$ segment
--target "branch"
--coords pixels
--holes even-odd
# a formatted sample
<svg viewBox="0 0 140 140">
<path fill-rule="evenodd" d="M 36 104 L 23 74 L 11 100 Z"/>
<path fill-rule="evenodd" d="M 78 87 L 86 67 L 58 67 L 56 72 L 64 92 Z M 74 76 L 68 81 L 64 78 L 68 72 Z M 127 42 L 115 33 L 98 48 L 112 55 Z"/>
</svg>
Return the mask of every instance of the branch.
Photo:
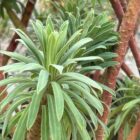
<svg viewBox="0 0 140 140">
<path fill-rule="evenodd" d="M 120 35 L 120 42 L 116 50 L 115 51 L 118 55 L 118 57 L 113 60 L 119 63 L 117 66 L 108 68 L 106 72 L 105 79 L 107 80 L 105 85 L 114 90 L 116 85 L 116 80 L 120 70 L 121 66 L 124 61 L 124 58 L 128 48 L 128 43 L 130 39 L 133 34 L 135 27 L 135 25 L 137 21 L 139 12 L 140 12 L 140 4 L 139 0 L 130 0 L 127 11 L 124 15 L 119 31 Z M 110 111 L 110 107 L 112 102 L 112 96 L 109 92 L 105 91 L 104 92 L 102 95 L 102 101 L 103 101 L 105 105 L 104 106 L 104 111 L 103 116 L 100 116 L 101 121 L 106 124 L 107 124 L 108 120 L 108 116 Z M 104 131 L 102 127 L 100 126 L 99 125 L 96 135 L 96 139 L 99 140 L 103 140 L 104 138 Z"/>
<path fill-rule="evenodd" d="M 36 2 L 38 0 L 28 0 L 28 1 L 26 5 L 25 9 L 23 13 L 21 21 L 25 28 L 26 26 L 27 28 L 28 23 L 30 18 Z M 18 42 L 15 42 L 15 40 L 19 38 L 17 34 L 15 33 L 7 49 L 7 51 L 15 51 L 16 47 L 17 49 Z M 7 61 L 8 63 L 9 57 L 8 56 L 4 56 L 3 59 L 3 65 L 6 65 Z"/>
<path fill-rule="evenodd" d="M 134 74 L 131 70 L 127 65 L 125 62 L 124 62 L 121 67 L 124 72 L 125 72 L 127 76 L 131 78 L 133 75 L 134 77 Z"/>
<path fill-rule="evenodd" d="M 19 28 L 25 32 L 25 30 L 26 32 L 25 27 L 19 19 L 13 10 L 7 7 L 6 6 L 5 4 L 5 8 L 7 12 L 7 13 L 15 27 L 18 28 Z"/>
<path fill-rule="evenodd" d="M 120 23 L 121 23 L 124 13 L 124 11 L 125 10 L 125 12 L 127 8 L 125 7 L 124 6 L 127 6 L 125 5 L 124 4 L 123 7 L 121 5 L 120 1 L 122 1 L 123 0 L 118 1 L 120 0 L 110 0 L 111 3 L 113 8 Z M 129 43 L 130 47 L 131 50 L 133 55 L 136 62 L 136 64 L 139 72 L 140 64 L 140 55 L 136 41 L 134 37 L 132 36 L 130 39 Z M 123 11 L 123 8 L 124 7 L 124 9 Z"/>
</svg>

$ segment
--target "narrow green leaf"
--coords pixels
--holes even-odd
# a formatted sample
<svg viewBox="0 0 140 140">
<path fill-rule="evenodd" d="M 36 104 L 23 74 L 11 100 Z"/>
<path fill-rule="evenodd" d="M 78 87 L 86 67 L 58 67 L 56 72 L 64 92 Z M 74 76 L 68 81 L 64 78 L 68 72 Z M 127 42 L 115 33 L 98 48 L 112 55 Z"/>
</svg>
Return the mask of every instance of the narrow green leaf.
<svg viewBox="0 0 140 140">
<path fill-rule="evenodd" d="M 29 71 L 35 70 L 39 70 L 44 69 L 44 67 L 37 63 L 27 63 L 29 64 L 24 64 L 26 65 L 22 66 L 20 72 Z"/>
<path fill-rule="evenodd" d="M 2 86 L 14 83 L 21 83 L 32 82 L 31 79 L 24 77 L 11 77 L 0 81 L 0 86 Z"/>
<path fill-rule="evenodd" d="M 110 59 L 114 58 L 118 56 L 116 53 L 109 52 L 105 52 L 103 53 L 98 55 L 98 56 L 103 58 L 104 59 Z"/>
<path fill-rule="evenodd" d="M 59 73 L 60 74 L 62 74 L 64 67 L 61 65 L 60 65 L 53 64 L 49 65 L 56 69 Z"/>
<path fill-rule="evenodd" d="M 29 106 L 29 111 L 27 121 L 27 129 L 30 130 L 34 123 L 37 117 L 37 115 L 39 111 L 40 105 L 44 92 L 40 92 L 39 95 L 36 91 L 33 95 L 31 102 Z"/>
<path fill-rule="evenodd" d="M 15 110 L 16 108 L 17 110 L 18 106 L 25 102 L 30 100 L 31 97 L 25 97 L 21 98 L 13 102 L 6 113 L 6 117 L 5 118 L 2 132 L 2 136 L 4 137 L 6 129 L 7 129 L 7 126 L 9 121 L 12 116 L 12 114 Z"/>
<path fill-rule="evenodd" d="M 13 140 L 25 140 L 26 134 L 26 129 L 27 115 L 28 110 L 26 108 L 26 111 L 25 109 L 23 113 L 22 111 L 22 114 L 16 127 L 16 129 L 14 133 Z"/>
<path fill-rule="evenodd" d="M 50 83 L 52 84 L 53 92 L 54 93 L 55 105 L 56 113 L 58 121 L 60 121 L 63 115 L 64 109 L 64 103 L 63 92 L 59 84 L 55 82 Z"/>
<path fill-rule="evenodd" d="M 26 63 L 30 63 L 34 61 L 33 60 L 27 57 L 15 52 L 12 52 L 0 50 L 0 53 L 8 56 L 18 61 Z"/>
<path fill-rule="evenodd" d="M 18 63 L 15 63 L 4 66 L 0 67 L 0 71 L 4 71 L 5 73 L 8 72 L 13 72 L 21 70 L 22 68 L 22 67 L 26 64 L 22 62 Z"/>
<path fill-rule="evenodd" d="M 61 128 L 60 123 L 57 118 L 54 105 L 54 100 L 52 96 L 50 95 L 49 94 L 47 100 L 48 98 L 48 107 L 49 121 L 49 127 L 50 137 L 48 137 L 52 140 L 61 140 Z"/>
<path fill-rule="evenodd" d="M 48 121 L 47 114 L 47 109 L 45 105 L 43 105 L 42 108 L 42 113 L 41 126 L 41 140 L 48 140 L 48 126 L 47 121 L 48 123 L 47 119 Z"/>
<path fill-rule="evenodd" d="M 103 70 L 103 68 L 99 66 L 86 66 L 88 67 L 83 67 L 80 69 L 80 73 L 84 73 L 89 72 L 95 70 Z"/>
<path fill-rule="evenodd" d="M 111 67 L 118 65 L 119 63 L 115 61 L 106 61 L 98 65 L 104 68 Z"/>
<path fill-rule="evenodd" d="M 38 82 L 37 87 L 37 94 L 40 94 L 41 92 L 45 92 L 44 91 L 47 87 L 49 77 L 49 73 L 45 70 L 41 70 L 39 74 Z"/>
<path fill-rule="evenodd" d="M 15 90 L 10 91 L 12 92 L 6 96 L 7 97 L 3 99 L 0 103 L 0 111 L 9 103 L 14 99 L 18 96 L 16 95 L 18 95 L 22 94 L 25 89 L 30 88 L 34 86 L 34 83 L 33 82 L 29 83 L 28 82 L 26 83 L 22 83 L 24 84 L 20 83 L 22 84 L 16 86 L 14 89 Z"/>
<path fill-rule="evenodd" d="M 123 111 L 133 107 L 135 107 L 136 104 L 140 104 L 140 99 L 135 99 L 131 101 L 130 101 L 127 103 L 126 103 L 122 109 Z"/>
<path fill-rule="evenodd" d="M 19 111 L 21 112 L 18 112 L 13 116 L 12 117 L 8 123 L 7 130 L 6 128 L 5 136 L 7 136 L 12 129 L 17 125 L 17 123 L 19 120 L 23 112 L 24 111 Z"/>
<path fill-rule="evenodd" d="M 64 82 L 67 83 L 73 90 L 74 88 L 74 92 L 75 91 L 82 93 L 82 94 L 89 104 L 92 105 L 93 108 L 97 109 L 97 110 L 101 116 L 103 113 L 103 106 L 99 99 L 98 98 L 93 96 L 90 92 L 90 91 L 87 90 L 85 86 L 82 85 L 84 84 L 77 82 Z"/>
<path fill-rule="evenodd" d="M 61 58 L 64 60 L 66 60 L 66 59 L 71 57 L 71 55 L 77 51 L 79 49 L 87 44 L 93 40 L 90 38 L 85 38 L 83 39 L 82 39 L 76 43 L 68 50 L 64 56 L 64 57 Z M 63 62 L 64 62 L 65 61 L 63 61 Z"/>
<path fill-rule="evenodd" d="M 115 93 L 115 91 L 108 87 L 100 83 L 99 84 L 102 88 L 103 90 L 107 91 L 114 96 L 116 96 Z"/>
<path fill-rule="evenodd" d="M 79 96 L 75 93 L 74 92 L 70 92 L 70 96 L 71 95 L 76 98 L 76 99 L 79 103 L 80 104 L 81 104 L 83 108 L 85 108 L 92 121 L 92 122 L 94 125 L 94 126 L 96 130 L 98 125 L 97 118 L 97 117 L 93 111 L 90 107 L 86 102 L 86 101 Z"/>
<path fill-rule="evenodd" d="M 63 47 L 66 42 L 67 38 L 67 34 L 68 26 L 69 25 L 68 21 L 66 21 L 61 25 L 60 30 L 59 36 L 56 43 L 57 47 L 56 46 L 56 51 L 58 51 Z"/>
<path fill-rule="evenodd" d="M 76 62 L 79 61 L 91 61 L 98 60 L 103 61 L 105 60 L 100 57 L 96 56 L 90 56 L 88 57 L 82 57 L 70 59 L 68 59 Z"/>
<path fill-rule="evenodd" d="M 70 97 L 68 96 L 66 92 L 64 92 L 63 95 L 64 95 L 64 99 L 67 104 L 67 105 L 69 108 L 69 109 L 72 113 L 75 118 L 75 119 L 77 123 L 77 124 L 81 130 L 85 129 L 86 125 L 85 119 L 84 118 L 77 108 L 74 104 Z"/>
<path fill-rule="evenodd" d="M 19 29 L 16 29 L 15 32 L 19 35 L 21 39 L 18 39 L 18 41 L 24 45 L 24 46 L 28 48 L 30 52 L 34 55 L 40 64 L 42 63 L 43 58 L 39 51 L 38 50 L 38 49 L 34 43 L 32 41 L 24 32 Z"/>
<path fill-rule="evenodd" d="M 68 48 L 69 50 L 69 46 L 76 41 L 76 38 L 77 40 L 81 33 L 81 30 L 79 30 L 75 32 L 70 38 L 67 42 L 58 53 L 56 57 L 55 63 L 56 62 L 58 62 L 65 53 L 67 50 Z"/>
<path fill-rule="evenodd" d="M 63 74 L 61 75 L 64 76 L 65 76 L 69 78 L 69 79 L 73 79 L 77 81 L 79 81 L 93 87 L 101 91 L 102 93 L 103 91 L 101 87 L 98 83 L 83 75 L 78 73 L 68 72 Z"/>
</svg>

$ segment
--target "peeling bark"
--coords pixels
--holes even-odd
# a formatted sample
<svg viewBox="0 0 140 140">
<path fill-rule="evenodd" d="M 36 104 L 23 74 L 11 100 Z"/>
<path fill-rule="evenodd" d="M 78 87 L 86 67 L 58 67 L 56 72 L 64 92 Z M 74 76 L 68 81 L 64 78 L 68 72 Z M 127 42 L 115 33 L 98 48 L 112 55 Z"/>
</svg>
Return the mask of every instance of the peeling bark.
<svg viewBox="0 0 140 140">
<path fill-rule="evenodd" d="M 116 83 L 116 79 L 118 75 L 122 64 L 124 60 L 124 58 L 128 48 L 128 43 L 130 39 L 133 34 L 135 27 L 135 25 L 137 21 L 139 12 L 140 12 L 140 4 L 139 0 L 130 0 L 127 11 L 124 15 L 119 31 L 120 35 L 120 42 L 116 50 L 115 51 L 118 55 L 118 57 L 113 60 L 116 61 L 119 63 L 117 66 L 108 68 L 106 74 L 105 79 L 107 80 L 105 84 L 112 89 L 115 89 Z M 103 121 L 106 125 L 108 121 L 108 116 L 110 112 L 110 108 L 112 100 L 112 95 L 106 91 L 105 90 L 102 96 L 102 101 L 103 101 L 105 105 L 104 106 L 104 111 L 103 116 L 100 116 L 101 121 Z M 104 131 L 102 127 L 100 125 L 99 127 L 96 134 L 96 139 L 99 140 L 103 140 L 104 138 Z"/>
</svg>

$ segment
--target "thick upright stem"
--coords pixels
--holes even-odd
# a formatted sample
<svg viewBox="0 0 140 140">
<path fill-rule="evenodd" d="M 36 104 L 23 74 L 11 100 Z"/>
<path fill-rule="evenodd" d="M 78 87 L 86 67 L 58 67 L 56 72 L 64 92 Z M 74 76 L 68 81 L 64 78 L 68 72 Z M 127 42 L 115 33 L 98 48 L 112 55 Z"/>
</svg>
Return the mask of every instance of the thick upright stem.
<svg viewBox="0 0 140 140">
<path fill-rule="evenodd" d="M 30 18 L 36 2 L 38 0 L 28 0 L 28 1 L 24 10 L 21 21 L 25 28 L 26 26 L 27 28 L 28 23 Z M 15 33 L 7 49 L 7 51 L 13 51 L 17 48 L 18 42 L 14 41 L 19 38 L 17 34 Z M 4 56 L 3 61 L 3 65 L 4 65 L 8 62 L 9 58 L 8 56 Z"/>
<path fill-rule="evenodd" d="M 124 11 L 126 11 L 127 7 L 127 0 L 120 0 L 122 6 Z"/>
<path fill-rule="evenodd" d="M 123 129 L 124 131 L 123 125 L 119 130 L 118 136 L 118 140 L 123 140 Z"/>
<path fill-rule="evenodd" d="M 96 81 L 100 81 L 101 72 L 102 71 L 98 70 L 93 74 L 92 79 L 94 79 Z"/>
<path fill-rule="evenodd" d="M 37 118 L 33 126 L 29 132 L 28 132 L 27 136 L 27 140 L 40 140 L 41 135 L 40 137 L 41 123 L 41 117 L 40 113 L 37 117 Z"/>
<path fill-rule="evenodd" d="M 128 140 L 136 140 L 138 136 L 140 133 L 140 118 L 139 118 L 136 123 L 129 135 L 127 139 Z"/>
<path fill-rule="evenodd" d="M 127 9 L 127 7 L 125 7 L 127 5 L 123 5 L 124 7 L 124 8 L 122 7 L 120 1 L 121 1 L 125 1 L 126 0 L 122 0 L 118 1 L 120 0 L 110 0 L 111 3 L 113 8 L 120 23 L 121 23 L 123 16 L 125 11 L 123 11 Z M 129 43 L 130 47 L 131 50 L 135 60 L 136 61 L 136 65 L 137 65 L 139 71 L 140 65 L 140 55 L 136 41 L 134 37 L 132 36 L 130 39 Z"/>
<path fill-rule="evenodd" d="M 106 74 L 105 79 L 107 80 L 105 85 L 112 89 L 115 89 L 116 83 L 116 79 L 118 75 L 122 64 L 124 60 L 124 58 L 128 48 L 128 43 L 130 39 L 133 34 L 137 20 L 140 9 L 140 4 L 139 0 L 130 0 L 127 11 L 124 15 L 119 31 L 120 35 L 120 42 L 115 52 L 116 53 L 118 54 L 118 57 L 113 60 L 116 61 L 119 63 L 117 66 L 108 68 Z M 100 116 L 100 118 L 106 125 L 108 121 L 108 117 L 110 110 L 110 108 L 112 100 L 112 96 L 109 92 L 105 91 L 104 92 L 102 96 L 102 101 L 103 101 L 105 105 L 104 106 L 104 111 L 103 116 Z M 102 127 L 100 125 L 99 127 L 96 134 L 96 139 L 99 140 L 103 140 L 104 138 L 104 132 Z"/>
</svg>

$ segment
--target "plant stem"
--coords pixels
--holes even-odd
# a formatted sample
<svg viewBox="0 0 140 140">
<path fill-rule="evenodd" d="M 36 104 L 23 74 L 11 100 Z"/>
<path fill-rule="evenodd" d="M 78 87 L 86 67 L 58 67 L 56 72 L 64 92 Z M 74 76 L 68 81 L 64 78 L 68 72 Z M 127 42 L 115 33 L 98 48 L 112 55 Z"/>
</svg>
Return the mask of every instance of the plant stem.
<svg viewBox="0 0 140 140">
<path fill-rule="evenodd" d="M 120 0 L 122 6 L 124 11 L 126 11 L 127 7 L 127 1 L 125 0 Z"/>
<path fill-rule="evenodd" d="M 96 81 L 100 81 L 101 72 L 102 71 L 98 70 L 92 75 L 92 79 L 94 79 Z"/>
<path fill-rule="evenodd" d="M 128 77 L 133 78 L 131 77 L 135 75 L 134 74 L 131 70 L 127 65 L 125 62 L 124 62 L 121 67 L 124 72 L 125 72 Z"/>
<path fill-rule="evenodd" d="M 118 140 L 123 140 L 123 130 L 124 130 L 123 126 L 121 127 L 120 127 L 118 135 Z"/>
<path fill-rule="evenodd" d="M 24 31 L 25 31 L 25 28 L 23 24 L 19 19 L 13 10 L 7 7 L 6 8 L 6 4 L 5 6 L 7 13 L 9 16 L 11 20 L 15 27 L 20 29 Z"/>
<path fill-rule="evenodd" d="M 110 0 L 111 3 L 117 17 L 120 23 L 121 23 L 124 13 L 124 9 L 126 12 L 126 10 L 128 8 L 124 7 L 125 6 L 127 5 L 123 5 L 123 7 L 121 5 L 120 1 L 121 1 L 123 0 L 118 1 L 120 0 Z M 131 50 L 133 55 L 136 62 L 136 64 L 139 72 L 140 64 L 140 55 L 136 41 L 134 37 L 132 36 L 130 39 L 129 43 L 130 47 Z"/>
<path fill-rule="evenodd" d="M 128 48 L 128 43 L 130 39 L 133 34 L 135 27 L 135 25 L 137 21 L 139 12 L 140 12 L 140 4 L 139 0 L 130 0 L 127 11 L 124 15 L 119 31 L 120 35 L 120 42 L 118 46 L 115 51 L 118 55 L 118 57 L 113 60 L 116 61 L 119 63 L 117 66 L 108 68 L 106 72 L 105 79 L 107 80 L 105 84 L 110 88 L 114 90 L 116 85 L 116 80 L 120 70 L 121 66 L 124 61 L 124 58 Z M 108 120 L 108 116 L 110 111 L 110 107 L 112 102 L 112 96 L 109 92 L 105 91 L 104 92 L 102 96 L 102 100 L 104 103 L 104 111 L 103 116 L 100 116 L 101 121 L 106 124 L 107 124 Z M 99 125 L 96 135 L 96 139 L 99 140 L 103 140 L 104 138 L 104 131 L 102 127 L 100 126 Z"/>
<path fill-rule="evenodd" d="M 42 113 L 39 113 L 35 122 L 33 126 L 29 132 L 28 132 L 27 136 L 27 140 L 40 140 L 41 135 L 40 137 L 41 125 L 41 115 L 40 114 Z"/>
<path fill-rule="evenodd" d="M 139 134 L 140 134 L 139 130 L 140 132 L 140 117 L 139 117 L 136 123 L 135 124 L 135 125 L 131 131 L 128 137 L 127 136 L 127 140 L 136 140 Z"/>
<path fill-rule="evenodd" d="M 35 6 L 35 4 L 37 0 L 28 0 L 28 1 L 24 10 L 22 17 L 21 22 L 24 26 L 25 27 L 27 27 L 28 23 L 32 13 Z M 12 51 L 12 52 L 17 48 L 18 42 L 14 41 L 19 38 L 17 34 L 15 33 L 11 41 L 10 42 L 9 47 L 8 45 L 7 51 Z M 6 65 L 9 59 L 9 57 L 8 56 L 4 56 L 3 59 L 3 65 Z"/>
</svg>

